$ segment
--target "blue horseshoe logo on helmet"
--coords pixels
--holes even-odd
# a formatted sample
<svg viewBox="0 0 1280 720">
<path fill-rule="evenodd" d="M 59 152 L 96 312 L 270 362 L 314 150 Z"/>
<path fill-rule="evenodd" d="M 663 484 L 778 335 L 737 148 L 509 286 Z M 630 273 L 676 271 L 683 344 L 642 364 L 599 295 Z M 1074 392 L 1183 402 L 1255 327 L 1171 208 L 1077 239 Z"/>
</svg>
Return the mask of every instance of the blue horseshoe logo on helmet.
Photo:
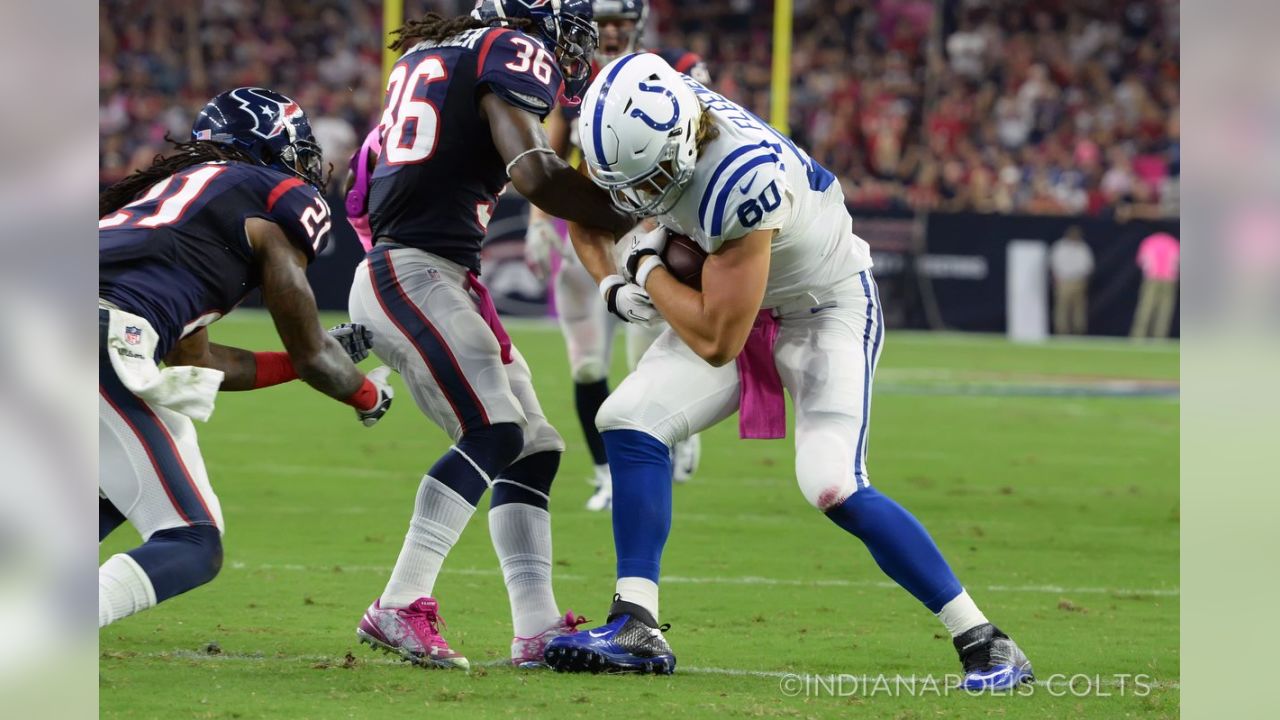
<svg viewBox="0 0 1280 720">
<path fill-rule="evenodd" d="M 665 132 L 675 127 L 680 117 L 679 107 L 674 93 L 661 85 L 650 85 L 640 81 L 637 88 L 644 92 L 663 94 L 671 101 L 673 114 L 670 120 L 665 122 L 658 122 L 639 108 L 634 108 L 629 112 L 630 116 L 640 119 L 653 129 Z"/>
</svg>

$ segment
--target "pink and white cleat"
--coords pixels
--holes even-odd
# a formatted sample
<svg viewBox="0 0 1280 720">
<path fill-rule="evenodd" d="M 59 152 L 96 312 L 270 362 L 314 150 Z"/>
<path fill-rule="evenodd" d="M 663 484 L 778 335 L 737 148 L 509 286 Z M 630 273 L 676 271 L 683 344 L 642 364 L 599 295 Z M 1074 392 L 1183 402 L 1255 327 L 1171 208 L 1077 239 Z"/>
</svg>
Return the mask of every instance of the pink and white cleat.
<svg viewBox="0 0 1280 720">
<path fill-rule="evenodd" d="M 586 623 L 587 619 L 581 616 L 576 616 L 571 610 L 551 628 L 539 634 L 527 638 L 517 637 L 513 638 L 511 652 L 512 664 L 519 668 L 527 669 L 547 667 L 544 657 L 544 652 L 548 643 L 555 638 L 576 633 L 579 625 Z"/>
<path fill-rule="evenodd" d="M 434 598 L 422 597 L 403 609 L 380 608 L 380 599 L 375 601 L 365 613 L 357 628 L 356 633 L 361 642 L 388 653 L 397 654 L 404 660 L 423 667 L 456 668 L 469 671 L 469 660 L 451 649 L 438 630 L 445 625 L 439 613 L 439 604 Z"/>
</svg>

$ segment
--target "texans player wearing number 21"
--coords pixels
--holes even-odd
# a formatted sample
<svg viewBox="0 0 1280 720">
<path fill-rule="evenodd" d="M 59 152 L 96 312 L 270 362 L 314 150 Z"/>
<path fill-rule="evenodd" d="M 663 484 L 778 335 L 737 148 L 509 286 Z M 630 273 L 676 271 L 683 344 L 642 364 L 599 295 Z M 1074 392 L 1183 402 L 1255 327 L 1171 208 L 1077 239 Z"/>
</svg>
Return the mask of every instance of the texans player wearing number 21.
<svg viewBox="0 0 1280 720">
<path fill-rule="evenodd" d="M 552 640 L 545 657 L 556 670 L 672 672 L 677 661 L 659 626 L 660 559 L 672 521 L 671 447 L 738 412 L 741 438 L 778 438 L 786 436 L 784 388 L 795 404 L 796 479 L 805 498 L 827 518 L 862 542 L 881 569 L 940 619 L 951 636 L 965 671 L 966 688 L 1006 689 L 1032 679 L 1031 664 L 1014 642 L 985 618 L 916 517 L 870 484 L 867 460 L 872 379 L 883 347 L 884 325 L 868 244 L 853 233 L 842 190 L 833 175 L 766 123 L 651 53 L 626 54 L 602 69 L 585 94 L 578 130 L 592 178 L 622 210 L 660 223 L 624 239 L 628 253 L 618 281 L 609 235 L 571 224 L 570 236 L 585 266 L 598 281 L 618 283 L 647 296 L 670 325 L 601 408 L 597 417 L 613 477 L 613 517 L 617 564 L 616 594 L 604 626 Z M 708 255 L 702 269 L 700 290 L 679 283 L 661 260 L 668 230 L 691 237 Z"/>
<path fill-rule="evenodd" d="M 241 87 L 213 97 L 196 118 L 189 141 L 177 143 L 173 152 L 106 189 L 100 196 L 99 245 L 99 311 L 100 541 L 127 520 L 141 536 L 142 545 L 109 558 L 98 570 L 100 628 L 213 580 L 222 565 L 223 516 L 200 453 L 193 420 L 208 421 L 217 391 L 253 390 L 300 378 L 320 392 L 355 408 L 357 418 L 366 426 L 376 423 L 392 404 L 388 367 L 363 374 L 354 366 L 369 353 L 365 330 L 349 324 L 324 332 L 305 270 L 329 238 L 331 211 L 321 196 L 323 159 L 303 109 L 286 96 L 264 88 Z M 258 288 L 287 351 L 255 353 L 210 342 L 206 329 Z"/>
</svg>

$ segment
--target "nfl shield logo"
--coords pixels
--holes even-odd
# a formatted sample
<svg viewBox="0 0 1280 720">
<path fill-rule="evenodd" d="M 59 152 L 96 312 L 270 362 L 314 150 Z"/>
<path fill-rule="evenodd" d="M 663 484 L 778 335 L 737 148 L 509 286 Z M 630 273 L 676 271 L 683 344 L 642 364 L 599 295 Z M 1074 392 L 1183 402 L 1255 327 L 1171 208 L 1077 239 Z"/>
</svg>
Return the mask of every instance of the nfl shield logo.
<svg viewBox="0 0 1280 720">
<path fill-rule="evenodd" d="M 124 338 L 126 342 L 131 345 L 137 345 L 141 342 L 142 334 L 140 328 L 133 326 L 125 326 Z"/>
</svg>

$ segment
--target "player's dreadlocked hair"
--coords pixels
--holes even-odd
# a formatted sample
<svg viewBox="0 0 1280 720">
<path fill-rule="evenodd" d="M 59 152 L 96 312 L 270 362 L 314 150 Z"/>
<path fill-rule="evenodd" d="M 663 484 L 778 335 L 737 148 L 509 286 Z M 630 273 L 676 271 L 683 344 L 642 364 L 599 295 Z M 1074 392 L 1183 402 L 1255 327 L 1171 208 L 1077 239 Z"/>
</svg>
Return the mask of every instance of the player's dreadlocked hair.
<svg viewBox="0 0 1280 720">
<path fill-rule="evenodd" d="M 175 152 L 168 155 L 157 155 L 149 167 L 134 172 L 101 192 L 99 202 L 100 218 L 119 210 L 157 182 L 193 165 L 214 161 L 237 161 L 257 165 L 261 164 L 249 154 L 229 145 L 207 141 L 177 142 L 167 135 L 164 139 L 174 145 Z"/>
<path fill-rule="evenodd" d="M 466 15 L 450 18 L 446 18 L 432 11 L 419 19 L 410 21 L 392 32 L 396 37 L 387 47 L 392 50 L 403 51 L 421 41 L 440 42 L 471 29 L 490 27 L 489 23 Z M 527 18 L 514 18 L 506 20 L 504 26 L 521 31 L 531 30 L 534 25 L 533 21 Z"/>
</svg>

